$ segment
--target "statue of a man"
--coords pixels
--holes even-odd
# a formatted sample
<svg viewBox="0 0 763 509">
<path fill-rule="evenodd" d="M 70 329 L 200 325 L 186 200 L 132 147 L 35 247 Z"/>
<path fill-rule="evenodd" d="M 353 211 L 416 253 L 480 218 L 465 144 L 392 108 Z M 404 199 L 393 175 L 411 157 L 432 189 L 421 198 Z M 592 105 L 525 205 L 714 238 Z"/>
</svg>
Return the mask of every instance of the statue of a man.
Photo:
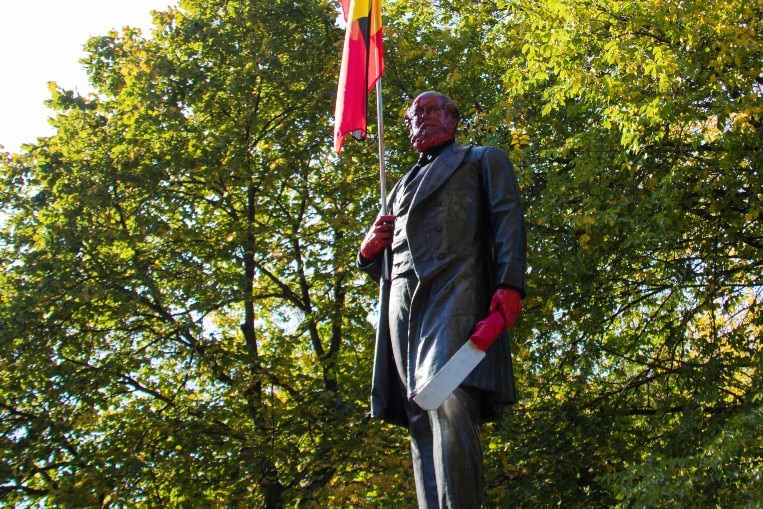
<svg viewBox="0 0 763 509">
<path fill-rule="evenodd" d="M 486 357 L 437 410 L 424 411 L 412 399 L 466 341 L 477 323 L 491 312 L 499 311 L 509 329 L 521 313 L 521 301 L 525 293 L 526 235 L 517 181 L 510 160 L 502 150 L 492 147 L 462 146 L 454 141 L 460 113 L 452 100 L 436 92 L 424 92 L 415 99 L 405 115 L 413 148 L 421 154 L 418 163 L 393 188 L 387 200 L 389 214 L 379 215 L 361 244 L 357 265 L 377 280 L 381 277 L 385 249 L 391 257 L 391 278 L 382 287 L 371 399 L 371 416 L 408 427 L 419 508 L 479 509 L 483 490 L 482 456 L 478 425 L 499 418 L 503 406 L 516 401 L 508 335 L 503 332 L 487 351 Z"/>
</svg>

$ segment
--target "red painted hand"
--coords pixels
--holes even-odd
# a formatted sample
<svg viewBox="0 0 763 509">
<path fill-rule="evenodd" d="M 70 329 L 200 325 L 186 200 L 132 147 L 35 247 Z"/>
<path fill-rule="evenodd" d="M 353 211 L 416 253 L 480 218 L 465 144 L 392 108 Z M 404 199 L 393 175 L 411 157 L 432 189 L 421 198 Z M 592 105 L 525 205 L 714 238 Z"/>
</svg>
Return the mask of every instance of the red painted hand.
<svg viewBox="0 0 763 509">
<path fill-rule="evenodd" d="M 519 292 L 510 288 L 498 288 L 493 295 L 489 309 L 490 313 L 496 311 L 502 315 L 505 322 L 505 328 L 508 329 L 512 327 L 521 313 L 521 298 Z"/>
<path fill-rule="evenodd" d="M 389 215 L 379 215 L 373 225 L 366 235 L 360 247 L 360 254 L 363 259 L 370 261 L 374 259 L 385 248 L 391 245 L 394 232 L 394 224 L 395 216 Z"/>
</svg>

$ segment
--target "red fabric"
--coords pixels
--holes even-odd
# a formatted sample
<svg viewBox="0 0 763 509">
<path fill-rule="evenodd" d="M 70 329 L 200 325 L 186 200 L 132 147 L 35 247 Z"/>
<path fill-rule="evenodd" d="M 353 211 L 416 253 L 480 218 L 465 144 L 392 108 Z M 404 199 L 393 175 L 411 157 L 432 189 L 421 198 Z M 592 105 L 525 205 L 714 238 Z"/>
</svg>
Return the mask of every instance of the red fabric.
<svg viewBox="0 0 763 509">
<path fill-rule="evenodd" d="M 499 334 L 505 330 L 505 322 L 500 312 L 493 312 L 486 318 L 481 321 L 475 326 L 475 329 L 469 339 L 482 351 L 487 351 Z"/>
<path fill-rule="evenodd" d="M 381 0 L 340 0 L 347 25 L 341 66 L 338 84 L 335 117 L 334 148 L 337 154 L 341 151 L 345 136 L 350 133 L 359 133 L 355 136 L 361 140 L 366 137 L 368 92 L 373 88 L 383 72 L 383 36 L 381 14 Z"/>
</svg>

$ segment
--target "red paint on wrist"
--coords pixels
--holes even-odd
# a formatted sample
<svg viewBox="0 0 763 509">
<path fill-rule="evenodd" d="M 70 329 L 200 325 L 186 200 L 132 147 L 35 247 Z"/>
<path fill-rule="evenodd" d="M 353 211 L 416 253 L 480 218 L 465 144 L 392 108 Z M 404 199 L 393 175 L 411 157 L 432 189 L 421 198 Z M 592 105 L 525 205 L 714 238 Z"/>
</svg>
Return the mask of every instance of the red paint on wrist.
<svg viewBox="0 0 763 509">
<path fill-rule="evenodd" d="M 497 337 L 506 327 L 505 322 L 500 312 L 492 312 L 489 316 L 478 323 L 475 327 L 474 331 L 469 339 L 482 351 L 487 351 Z"/>
</svg>

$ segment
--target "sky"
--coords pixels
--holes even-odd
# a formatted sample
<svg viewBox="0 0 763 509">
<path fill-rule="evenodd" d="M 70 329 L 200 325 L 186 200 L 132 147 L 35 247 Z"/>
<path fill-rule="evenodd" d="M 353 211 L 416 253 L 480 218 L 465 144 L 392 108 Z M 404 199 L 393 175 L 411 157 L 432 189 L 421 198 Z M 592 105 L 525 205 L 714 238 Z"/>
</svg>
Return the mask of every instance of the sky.
<svg viewBox="0 0 763 509">
<path fill-rule="evenodd" d="M 38 137 L 52 135 L 53 131 L 47 120 L 53 113 L 43 104 L 50 96 L 47 86 L 48 81 L 56 81 L 59 87 L 86 95 L 90 90 L 85 71 L 79 61 L 84 55 L 83 46 L 90 37 L 104 35 L 110 30 L 129 26 L 141 28 L 145 37 L 149 35 L 152 24 L 150 10 L 162 11 L 171 5 L 178 5 L 176 0 L 0 0 L 0 145 L 4 146 L 0 152 L 18 152 L 22 143 L 35 143 Z"/>
</svg>

